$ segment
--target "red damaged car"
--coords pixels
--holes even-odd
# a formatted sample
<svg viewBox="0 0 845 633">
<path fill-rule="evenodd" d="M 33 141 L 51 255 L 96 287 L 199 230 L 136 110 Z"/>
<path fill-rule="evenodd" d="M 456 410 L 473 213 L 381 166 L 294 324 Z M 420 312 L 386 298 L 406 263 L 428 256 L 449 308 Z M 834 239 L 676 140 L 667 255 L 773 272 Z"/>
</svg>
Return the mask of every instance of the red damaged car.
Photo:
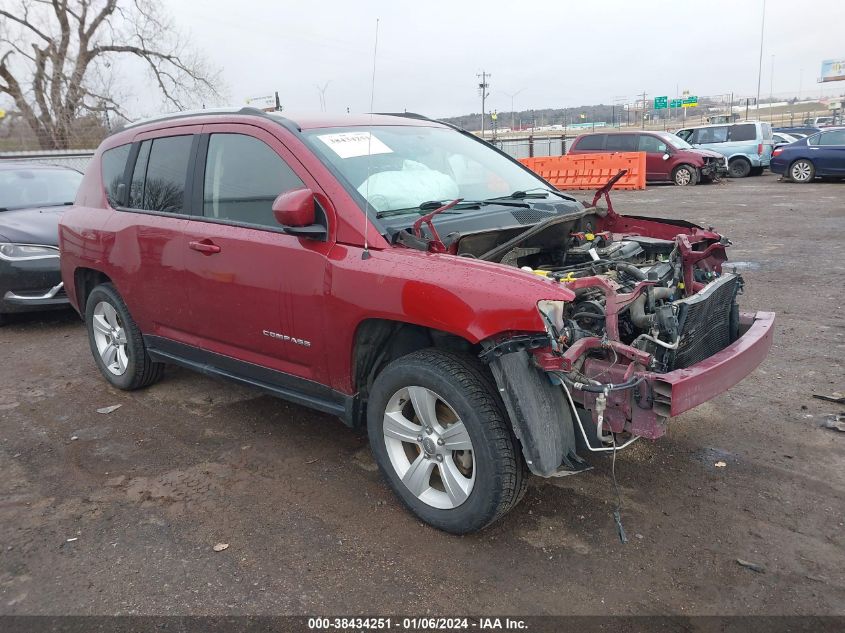
<svg viewBox="0 0 845 633">
<path fill-rule="evenodd" d="M 244 384 L 342 418 L 349 426 L 366 425 L 379 470 L 403 503 L 424 521 L 455 534 L 481 529 L 515 507 L 524 492 L 528 473 L 547 478 L 585 470 L 587 455 L 616 450 L 638 438 L 656 439 L 666 432 L 668 420 L 734 386 L 764 359 L 772 343 L 773 313 L 739 311 L 742 277 L 725 269 L 727 238 L 688 222 L 619 215 L 609 206 L 584 204 L 556 190 L 514 160 L 464 131 L 415 115 L 289 117 L 246 109 L 177 115 L 132 125 L 106 139 L 92 160 L 74 205 L 63 216 L 60 227 L 61 269 L 68 298 L 84 318 L 95 363 L 109 383 L 123 389 L 145 388 L 161 378 L 165 364 L 173 363 Z"/>
<path fill-rule="evenodd" d="M 670 133 L 661 131 L 637 131 L 630 132 L 592 133 L 579 135 L 573 142 L 567 154 L 581 154 L 627 152 L 644 152 L 646 156 L 646 181 L 651 182 L 664 182 L 668 181 L 680 186 L 692 186 L 704 181 L 713 181 L 728 175 L 728 163 L 723 155 L 711 150 L 695 148 L 680 137 Z"/>
</svg>

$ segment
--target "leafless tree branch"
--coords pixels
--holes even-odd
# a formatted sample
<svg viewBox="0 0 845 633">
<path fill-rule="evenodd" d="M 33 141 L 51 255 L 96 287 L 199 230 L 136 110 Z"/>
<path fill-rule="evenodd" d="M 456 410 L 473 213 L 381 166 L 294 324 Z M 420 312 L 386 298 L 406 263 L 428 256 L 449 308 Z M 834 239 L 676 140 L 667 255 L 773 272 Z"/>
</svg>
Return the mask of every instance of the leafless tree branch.
<svg viewBox="0 0 845 633">
<path fill-rule="evenodd" d="M 190 49 L 162 11 L 158 0 L 19 0 L 18 9 L 0 8 L 0 97 L 4 94 L 11 98 L 21 117 L 32 128 L 43 148 L 64 148 L 71 141 L 74 123 L 89 115 L 128 117 L 114 91 L 114 80 L 123 59 L 137 59 L 143 63 L 165 102 L 182 110 L 198 100 L 219 96 L 217 78 Z"/>
</svg>

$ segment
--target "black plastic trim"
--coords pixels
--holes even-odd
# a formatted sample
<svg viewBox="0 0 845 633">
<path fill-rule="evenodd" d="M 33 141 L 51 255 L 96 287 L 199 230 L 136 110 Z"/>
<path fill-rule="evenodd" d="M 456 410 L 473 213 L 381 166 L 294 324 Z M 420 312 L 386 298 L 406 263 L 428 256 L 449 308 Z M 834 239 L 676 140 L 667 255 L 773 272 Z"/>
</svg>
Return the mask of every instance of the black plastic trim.
<svg viewBox="0 0 845 633">
<path fill-rule="evenodd" d="M 319 383 L 299 377 L 155 335 L 144 335 L 144 343 L 151 358 L 155 361 L 177 364 L 210 376 L 223 378 L 259 389 L 280 398 L 340 417 L 349 427 L 355 424 L 354 413 L 359 409 L 356 403 L 357 397 L 341 393 Z"/>
</svg>

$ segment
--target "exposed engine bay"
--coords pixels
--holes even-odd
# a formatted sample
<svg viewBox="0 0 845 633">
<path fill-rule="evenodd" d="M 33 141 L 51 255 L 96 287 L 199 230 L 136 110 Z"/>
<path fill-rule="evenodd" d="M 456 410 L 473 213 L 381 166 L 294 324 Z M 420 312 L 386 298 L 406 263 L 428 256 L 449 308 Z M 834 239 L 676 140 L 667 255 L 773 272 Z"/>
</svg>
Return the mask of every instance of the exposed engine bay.
<svg viewBox="0 0 845 633">
<path fill-rule="evenodd" d="M 540 300 L 536 306 L 547 333 L 511 333 L 486 343 L 480 358 L 489 364 L 500 385 L 507 385 L 502 395 L 516 426 L 543 437 L 528 462 L 534 474 L 576 472 L 581 468 L 575 445 L 595 452 L 641 437 L 654 439 L 666 433 L 666 419 L 695 406 L 715 381 L 702 364 L 733 344 L 756 323 L 761 332 L 770 328 L 769 313 L 741 314 L 736 301 L 744 286 L 740 275 L 722 269 L 730 241 L 714 231 L 684 221 L 617 215 L 608 194 L 619 175 L 597 192 L 592 202 L 580 203 L 561 194 L 567 200 L 514 200 L 501 210 L 490 208 L 476 214 L 454 213 L 432 220 L 460 202 L 455 200 L 418 219 L 410 230 L 402 228 L 393 232 L 393 240 L 412 248 L 478 259 L 514 267 L 558 285 L 570 296 L 569 300 Z M 550 411 L 570 408 L 583 437 L 571 437 L 543 421 Z M 544 371 L 539 381 L 526 366 Z M 595 424 L 583 425 L 582 414 Z M 565 389 L 548 389 L 553 383 Z M 597 204 L 603 195 L 606 206 Z"/>
<path fill-rule="evenodd" d="M 691 365 L 722 349 L 738 337 L 739 315 L 736 297 L 743 290 L 741 276 L 722 272 L 721 267 L 729 241 L 720 235 L 689 223 L 617 215 L 608 196 L 613 180 L 598 193 L 592 203 L 576 204 L 562 214 L 555 204 L 543 201 L 505 212 L 520 222 L 536 222 L 529 227 L 505 225 L 495 230 L 470 225 L 465 228 L 459 218 L 444 219 L 437 227 L 465 229 L 448 234 L 442 243 L 431 221 L 432 214 L 420 219 L 414 227 L 424 247 L 432 245 L 422 227 L 426 222 L 444 251 L 516 267 L 573 289 L 577 298 L 572 302 L 542 302 L 539 308 L 558 352 L 586 338 L 608 338 L 650 355 L 649 370 L 665 372 Z M 608 200 L 606 209 L 595 205 L 602 194 Z M 501 222 L 501 216 L 486 210 L 486 219 L 493 215 Z M 608 300 L 614 300 L 612 314 L 608 315 Z M 414 239 L 409 232 L 397 240 Z"/>
</svg>

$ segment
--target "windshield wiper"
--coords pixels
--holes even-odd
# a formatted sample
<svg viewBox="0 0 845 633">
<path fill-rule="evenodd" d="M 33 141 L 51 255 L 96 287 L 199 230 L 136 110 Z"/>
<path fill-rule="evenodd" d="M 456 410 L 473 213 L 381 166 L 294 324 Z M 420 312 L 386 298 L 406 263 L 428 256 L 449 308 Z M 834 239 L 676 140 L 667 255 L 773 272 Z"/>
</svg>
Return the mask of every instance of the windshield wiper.
<svg viewBox="0 0 845 633">
<path fill-rule="evenodd" d="M 402 208 L 386 210 L 377 212 L 376 217 L 379 218 L 387 217 L 395 215 L 401 215 L 414 213 L 423 214 L 427 212 L 435 210 L 443 206 L 444 202 L 440 201 L 426 201 L 415 207 Z M 452 211 L 448 211 L 448 210 L 441 213 L 455 213 Z"/>
<path fill-rule="evenodd" d="M 552 189 L 542 187 L 532 188 L 533 189 L 515 191 L 508 195 L 494 198 L 486 199 L 491 201 L 512 199 L 516 200 L 527 199 L 542 199 L 547 198 L 549 194 L 553 194 L 561 198 L 572 201 L 575 199 L 572 197 Z"/>
<path fill-rule="evenodd" d="M 501 199 L 490 199 L 486 200 L 462 200 L 449 209 L 440 213 L 456 213 L 456 210 L 460 210 L 485 207 L 493 205 L 511 207 L 528 208 L 528 204 L 521 202 L 508 202 Z M 404 208 L 381 211 L 376 214 L 376 218 L 381 218 L 396 215 L 408 214 L 417 212 L 421 214 L 435 210 L 447 203 L 449 201 L 427 201 L 422 203 L 417 207 Z"/>
</svg>

